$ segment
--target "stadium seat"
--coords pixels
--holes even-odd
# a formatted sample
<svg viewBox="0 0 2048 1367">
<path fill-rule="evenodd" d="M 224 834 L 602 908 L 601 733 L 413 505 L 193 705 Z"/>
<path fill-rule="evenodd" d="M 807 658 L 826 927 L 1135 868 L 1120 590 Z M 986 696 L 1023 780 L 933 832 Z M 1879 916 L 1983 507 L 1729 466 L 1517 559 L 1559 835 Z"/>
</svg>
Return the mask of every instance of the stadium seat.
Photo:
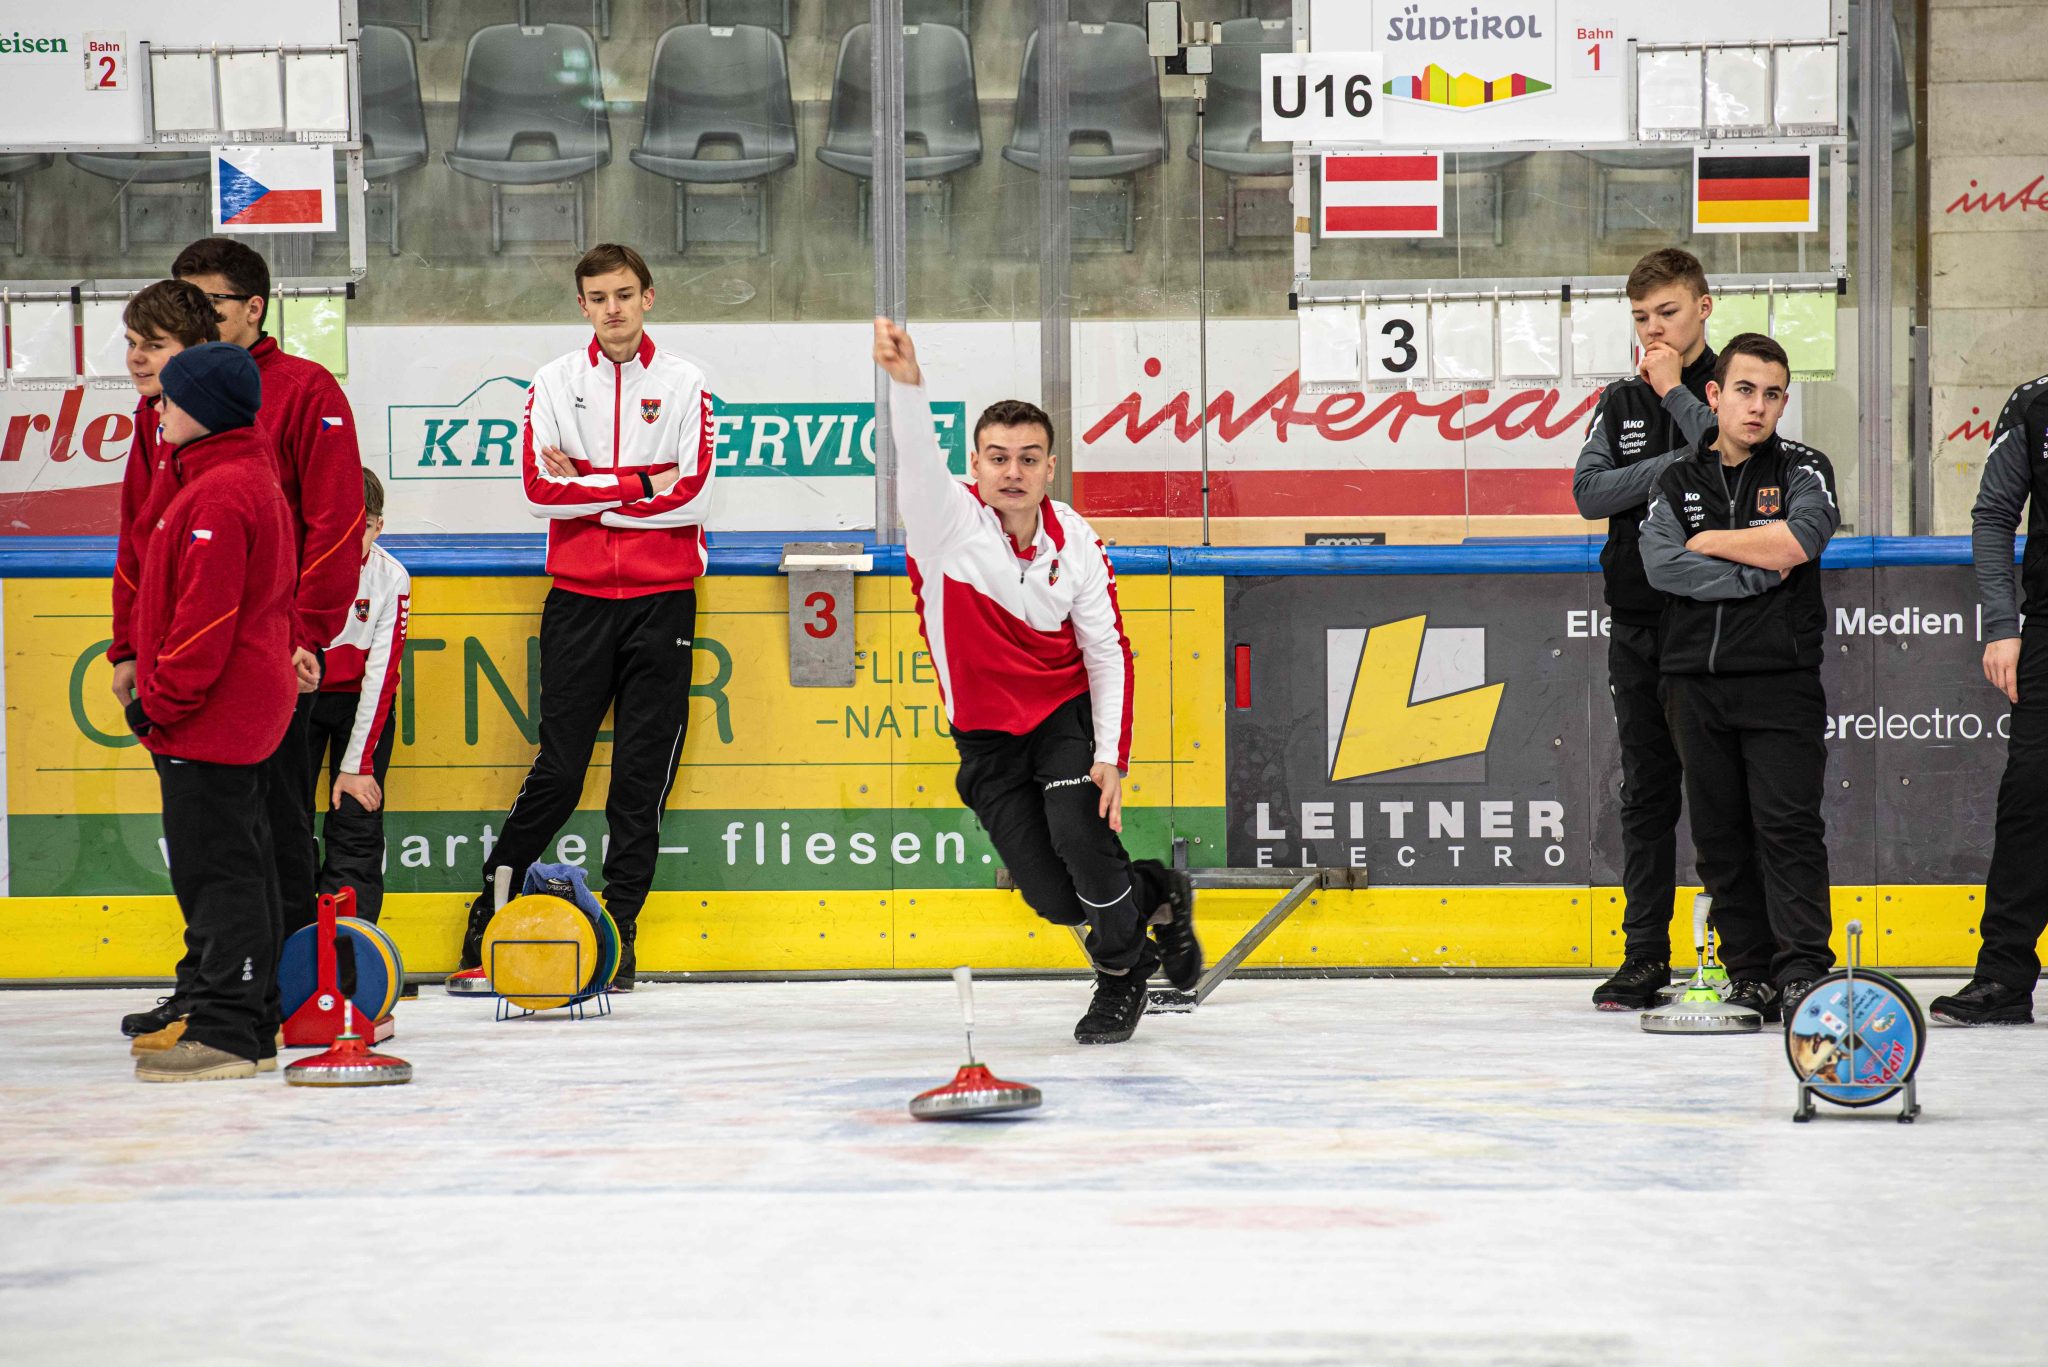
<svg viewBox="0 0 2048 1367">
<path fill-rule="evenodd" d="M 134 240 L 167 244 L 200 235 L 206 219 L 204 195 L 179 194 L 175 199 L 132 194 L 135 186 L 192 185 L 209 180 L 211 172 L 210 152 L 198 150 L 172 153 L 71 153 L 66 160 L 84 172 L 120 183 L 117 199 L 120 250 L 125 257 Z"/>
<path fill-rule="evenodd" d="M 1239 185 L 1240 177 L 1291 175 L 1292 166 L 1291 146 L 1261 140 L 1260 58 L 1263 53 L 1291 51 L 1286 23 L 1247 18 L 1226 21 L 1213 53 L 1214 69 L 1210 78 L 1204 147 L 1191 140 L 1186 154 L 1226 176 L 1225 210 L 1227 245 L 1235 249 L 1240 235 L 1240 197 L 1277 212 L 1259 213 L 1258 218 L 1272 220 L 1277 232 L 1263 232 L 1259 235 L 1292 237 L 1291 211 L 1284 192 L 1254 190 Z"/>
<path fill-rule="evenodd" d="M 1074 179 L 1114 179 L 1121 182 L 1116 193 L 1124 251 L 1135 250 L 1134 176 L 1138 171 L 1161 164 L 1167 155 L 1167 138 L 1157 77 L 1143 28 L 1112 22 L 1097 29 L 1079 22 L 1069 22 L 1067 40 L 1069 76 L 1069 178 Z M 1005 159 L 1034 172 L 1040 170 L 1042 146 L 1039 113 L 1039 33 L 1034 31 L 1025 50 L 1012 134 L 1002 153 Z M 1105 240 L 1119 233 L 1090 231 L 1077 220 L 1075 237 Z"/>
<path fill-rule="evenodd" d="M 594 41 L 586 29 L 554 23 L 535 30 L 508 24 L 483 28 L 471 37 L 465 55 L 455 147 L 443 156 L 451 170 L 492 185 L 492 251 L 502 250 L 509 229 L 517 240 L 559 240 L 559 235 L 545 232 L 549 214 L 541 213 L 541 231 L 528 230 L 525 223 L 508 224 L 506 187 L 562 184 L 568 196 L 572 240 L 579 249 L 583 246 L 585 216 L 581 180 L 611 161 L 610 129 Z M 535 159 L 519 155 L 538 146 L 551 154 Z"/>
<path fill-rule="evenodd" d="M 940 181 L 940 210 L 950 225 L 951 175 L 977 165 L 983 156 L 978 98 L 970 45 L 964 32 L 946 25 L 927 23 L 904 28 L 906 181 Z M 864 229 L 868 194 L 874 171 L 874 143 L 870 112 L 871 66 L 871 25 L 861 24 L 848 32 L 840 44 L 825 140 L 816 152 L 821 163 L 862 180 Z"/>
<path fill-rule="evenodd" d="M 14 253 L 18 256 L 24 253 L 26 241 L 25 211 L 26 201 L 22 180 L 28 175 L 52 165 L 55 158 L 48 154 L 17 154 L 0 157 L 0 182 L 4 182 L 5 224 Z"/>
<path fill-rule="evenodd" d="M 657 41 L 649 77 L 642 142 L 628 153 L 634 165 L 675 182 L 675 250 L 684 251 L 691 239 L 718 241 L 756 240 L 758 250 L 767 250 L 768 228 L 764 178 L 795 163 L 797 139 L 784 41 L 771 29 L 751 25 L 726 29 L 700 24 L 672 27 Z M 700 196 L 696 212 L 705 225 L 691 233 L 688 185 L 753 185 L 754 192 L 745 196 Z"/>
<path fill-rule="evenodd" d="M 361 29 L 360 46 L 365 181 L 388 196 L 388 228 L 385 234 L 390 254 L 399 254 L 399 197 L 395 178 L 427 162 L 429 149 L 415 53 L 411 40 L 398 28 L 368 24 Z"/>
</svg>

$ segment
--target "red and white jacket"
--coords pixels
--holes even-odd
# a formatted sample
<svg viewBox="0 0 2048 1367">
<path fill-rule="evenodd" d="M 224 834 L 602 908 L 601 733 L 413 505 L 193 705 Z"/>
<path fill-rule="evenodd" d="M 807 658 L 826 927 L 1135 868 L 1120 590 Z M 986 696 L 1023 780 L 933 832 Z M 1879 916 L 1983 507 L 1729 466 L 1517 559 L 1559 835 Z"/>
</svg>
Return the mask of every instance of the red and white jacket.
<svg viewBox="0 0 2048 1367">
<path fill-rule="evenodd" d="M 404 566 L 380 546 L 373 544 L 361 567 L 357 595 L 340 634 L 326 647 L 321 692 L 360 694 L 341 772 L 362 775 L 375 774 L 374 756 L 385 727 L 389 721 L 399 682 L 409 616 L 410 578 Z"/>
<path fill-rule="evenodd" d="M 715 427 L 704 376 L 692 363 L 661 351 L 644 335 L 635 357 L 620 365 L 606 357 L 597 340 L 540 368 L 528 392 L 522 460 L 524 490 L 532 514 L 550 520 L 546 568 L 562 589 L 595 597 L 620 599 L 691 588 L 707 566 L 704 522 L 708 515 L 714 467 Z M 550 474 L 540 457 L 551 446 L 571 456 L 577 473 L 571 478 Z M 648 477 L 679 468 L 682 477 L 666 492 L 654 494 Z"/>
<path fill-rule="evenodd" d="M 891 382 L 891 422 L 899 467 L 899 500 L 920 624 L 934 663 L 952 728 L 1027 734 L 1057 708 L 1085 692 L 1091 699 L 1096 761 L 1128 769 L 1134 673 L 1118 604 L 1114 572 L 1100 538 L 1070 506 L 1048 498 L 1042 503 L 1036 538 L 1020 550 L 1004 529 L 998 513 L 948 471 L 938 446 L 925 390 Z"/>
</svg>

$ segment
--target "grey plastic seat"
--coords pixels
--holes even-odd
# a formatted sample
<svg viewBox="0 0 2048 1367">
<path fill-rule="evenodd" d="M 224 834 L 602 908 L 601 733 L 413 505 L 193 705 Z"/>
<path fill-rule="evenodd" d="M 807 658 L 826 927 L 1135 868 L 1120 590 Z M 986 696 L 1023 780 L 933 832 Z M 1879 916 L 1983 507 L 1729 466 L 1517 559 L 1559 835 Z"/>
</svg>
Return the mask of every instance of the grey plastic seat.
<svg viewBox="0 0 2048 1367">
<path fill-rule="evenodd" d="M 612 0 L 519 0 L 519 23 L 531 27 L 552 23 L 566 23 L 594 28 L 600 38 L 609 40 L 612 35 Z"/>
<path fill-rule="evenodd" d="M 758 179 L 795 163 L 797 140 L 784 43 L 774 31 L 753 25 L 721 30 L 702 24 L 671 27 L 657 42 L 649 78 L 642 143 L 628 153 L 631 161 L 642 169 L 675 181 L 699 184 L 732 184 Z M 716 150 L 737 150 L 737 158 L 705 155 Z"/>
<path fill-rule="evenodd" d="M 1264 142 L 1261 137 L 1260 55 L 1289 51 L 1292 45 L 1284 23 L 1271 25 L 1255 17 L 1226 21 L 1221 30 L 1222 42 L 1214 47 L 1204 139 L 1206 152 L 1191 141 L 1186 154 L 1212 168 L 1233 175 L 1276 175 L 1292 171 L 1291 144 Z"/>
<path fill-rule="evenodd" d="M 710 26 L 729 27 L 748 25 L 769 27 L 787 39 L 791 32 L 792 8 L 791 0 L 704 0 L 702 22 Z"/>
<path fill-rule="evenodd" d="M 168 184 L 205 178 L 210 175 L 210 154 L 203 150 L 195 153 L 71 153 L 66 158 L 71 164 L 88 173 L 125 184 Z"/>
<path fill-rule="evenodd" d="M 415 54 L 411 40 L 396 27 L 369 25 L 361 29 L 360 39 L 362 128 L 365 179 L 371 182 L 385 181 L 425 163 L 430 153 Z"/>
<path fill-rule="evenodd" d="M 1099 24 L 1118 23 L 1134 25 L 1142 30 L 1147 24 L 1146 0 L 1070 0 L 1069 21 L 1075 23 Z"/>
<path fill-rule="evenodd" d="M 430 25 L 429 0 L 359 0 L 359 22 L 364 25 L 411 26 L 418 29 L 420 41 L 428 41 L 430 37 Z"/>
<path fill-rule="evenodd" d="M 940 24 L 958 28 L 965 34 L 971 27 L 970 0 L 903 0 L 903 22 L 907 25 Z"/>
<path fill-rule="evenodd" d="M 1093 32 L 1078 22 L 1069 22 L 1067 42 L 1069 72 L 1070 178 L 1120 178 L 1165 161 L 1167 140 L 1158 80 L 1143 28 L 1113 22 Z M 1005 159 L 1032 171 L 1040 170 L 1042 141 L 1039 113 L 1038 31 L 1034 31 L 1026 47 L 1011 138 L 1001 153 Z M 1107 144 L 1108 151 L 1084 150 L 1095 144 Z"/>
<path fill-rule="evenodd" d="M 362 134 L 364 145 L 364 178 L 389 203 L 388 228 L 384 236 L 391 255 L 399 253 L 400 213 L 397 177 L 426 163 L 429 151 L 415 52 L 410 38 L 396 27 L 365 25 L 360 32 Z"/>
<path fill-rule="evenodd" d="M 487 27 L 472 35 L 465 54 L 455 147 L 443 159 L 456 172 L 497 185 L 540 185 L 582 177 L 610 163 L 610 131 L 594 41 L 586 29 L 554 23 L 534 30 L 510 24 Z M 553 155 L 538 159 L 520 157 L 517 153 L 535 144 L 543 144 Z"/>
<path fill-rule="evenodd" d="M 25 253 L 26 238 L 25 221 L 26 197 L 22 179 L 54 164 L 54 156 L 50 154 L 15 154 L 0 157 L 0 196 L 4 196 L 9 210 L 7 223 L 11 233 L 10 242 L 16 255 Z"/>
<path fill-rule="evenodd" d="M 935 180 L 978 165 L 983 153 L 971 49 L 965 33 L 949 26 L 929 23 L 904 29 L 906 180 Z M 826 136 L 816 155 L 826 166 L 868 180 L 874 172 L 874 140 L 870 116 L 871 26 L 863 23 L 846 33 L 839 50 Z"/>
</svg>

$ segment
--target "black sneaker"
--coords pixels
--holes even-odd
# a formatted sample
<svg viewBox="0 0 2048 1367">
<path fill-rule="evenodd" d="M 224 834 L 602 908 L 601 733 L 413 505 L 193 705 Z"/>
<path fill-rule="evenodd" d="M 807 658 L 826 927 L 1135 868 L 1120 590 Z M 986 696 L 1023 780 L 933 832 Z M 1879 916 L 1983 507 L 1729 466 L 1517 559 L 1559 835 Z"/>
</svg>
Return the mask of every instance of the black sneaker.
<svg viewBox="0 0 2048 1367">
<path fill-rule="evenodd" d="M 1644 1010 L 1656 1004 L 1658 992 L 1671 982 L 1671 971 L 1668 957 L 1626 957 L 1614 975 L 1594 989 L 1591 1001 L 1602 1011 Z"/>
<path fill-rule="evenodd" d="M 1194 891 L 1190 877 L 1185 871 L 1166 867 L 1154 861 L 1143 861 L 1165 892 L 1166 900 L 1153 915 L 1164 913 L 1169 919 L 1151 925 L 1151 934 L 1157 946 L 1165 976 L 1174 988 L 1184 992 L 1191 991 L 1198 985 L 1204 966 L 1203 953 L 1193 925 Z"/>
<path fill-rule="evenodd" d="M 1081 1044 L 1104 1044 L 1124 1042 L 1132 1037 L 1147 1004 L 1147 980 L 1158 963 L 1155 955 L 1148 953 L 1128 971 L 1119 976 L 1097 971 L 1095 989 L 1088 1011 L 1075 1026 L 1075 1038 Z"/>
<path fill-rule="evenodd" d="M 1801 1003 L 1813 988 L 1813 979 L 1795 979 L 1784 984 L 1780 989 L 1781 1014 L 1783 1019 L 1788 1025 L 1793 1021 Z"/>
<path fill-rule="evenodd" d="M 2030 994 L 1987 979 L 1974 979 L 1957 993 L 1936 998 L 1929 1006 L 1929 1014 L 1936 1020 L 1949 1025 L 1965 1026 L 2033 1024 Z"/>
<path fill-rule="evenodd" d="M 1734 979 L 1724 1000 L 1728 1005 L 1743 1007 L 1757 1011 L 1764 1023 L 1777 1023 L 1780 1019 L 1781 1001 L 1778 989 L 1769 982 L 1751 979 Z"/>
<path fill-rule="evenodd" d="M 617 923 L 620 937 L 620 956 L 618 968 L 609 989 L 614 992 L 630 992 L 635 989 L 636 981 L 635 972 L 636 966 L 635 943 L 637 931 L 637 920 L 625 920 Z"/>
<path fill-rule="evenodd" d="M 481 967 L 483 938 L 495 910 L 493 892 L 487 889 L 476 897 L 470 908 L 461 950 L 459 971 L 467 971 Z"/>
<path fill-rule="evenodd" d="M 149 1010 L 125 1015 L 120 1023 L 123 1037 L 133 1038 L 158 1033 L 189 1014 L 189 1006 L 175 994 L 158 998 L 158 1004 Z"/>
</svg>

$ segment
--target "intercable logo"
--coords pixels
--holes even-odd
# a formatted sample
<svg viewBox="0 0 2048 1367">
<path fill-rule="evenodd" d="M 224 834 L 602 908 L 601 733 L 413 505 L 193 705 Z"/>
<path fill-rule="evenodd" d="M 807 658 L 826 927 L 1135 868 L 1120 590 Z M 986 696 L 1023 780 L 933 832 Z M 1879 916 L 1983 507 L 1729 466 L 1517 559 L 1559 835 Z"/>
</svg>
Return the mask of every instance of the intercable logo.
<svg viewBox="0 0 2048 1367">
<path fill-rule="evenodd" d="M 1423 615 L 1364 629 L 1334 629 L 1326 632 L 1329 699 L 1329 781 L 1364 779 L 1475 756 L 1472 774 L 1443 772 L 1446 782 L 1483 777 L 1485 754 L 1506 685 L 1485 683 L 1485 628 L 1429 628 Z"/>
</svg>

